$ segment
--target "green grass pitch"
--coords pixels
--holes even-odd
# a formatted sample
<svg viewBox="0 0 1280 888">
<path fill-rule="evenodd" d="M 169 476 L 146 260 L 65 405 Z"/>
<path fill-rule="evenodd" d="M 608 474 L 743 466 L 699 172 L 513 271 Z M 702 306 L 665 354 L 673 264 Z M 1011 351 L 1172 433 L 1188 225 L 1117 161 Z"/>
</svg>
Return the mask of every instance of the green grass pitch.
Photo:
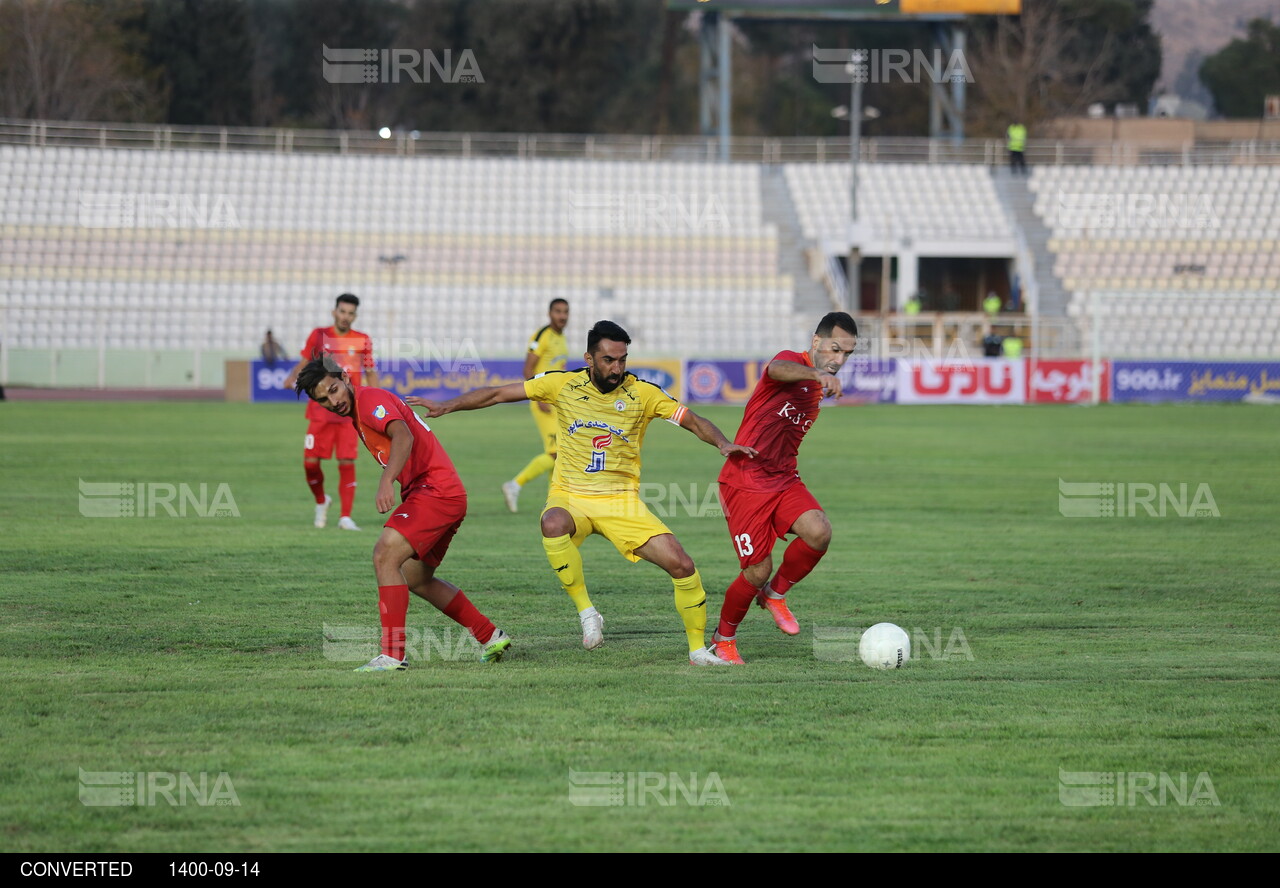
<svg viewBox="0 0 1280 888">
<path fill-rule="evenodd" d="M 506 512 L 498 487 L 537 452 L 537 437 L 524 404 L 434 421 L 471 494 L 470 512 L 441 570 L 516 640 L 511 658 L 493 667 L 430 653 L 403 674 L 355 674 L 324 640 L 325 627 L 378 627 L 370 553 L 381 522 L 372 507 L 376 467 L 361 453 L 356 533 L 314 529 L 300 462 L 304 422 L 301 405 L 0 403 L 0 825 L 8 851 L 879 850 L 1280 850 L 1280 519 L 1280 410 L 1241 406 L 827 408 L 801 451 L 801 473 L 830 514 L 836 535 L 827 558 L 790 597 L 803 631 L 788 639 L 756 608 L 738 634 L 747 668 L 690 668 L 668 578 L 652 564 L 628 565 L 599 537 L 583 547 L 589 587 L 607 622 L 604 648 L 583 652 L 574 610 L 546 564 L 535 526 L 545 480 L 526 487 L 519 516 Z M 1058 480 L 1208 485 L 1221 517 L 1066 518 L 1059 514 Z M 80 515 L 78 481 L 227 485 L 240 517 L 93 519 Z M 229 777 L 237 805 L 202 804 L 199 794 L 149 795 L 115 806 L 82 805 L 80 771 Z M 719 454 L 686 433 L 658 422 L 646 440 L 644 480 L 703 494 L 718 472 Z M 679 508 L 667 521 L 701 568 L 712 622 L 736 569 L 723 519 Z M 900 671 L 879 672 L 839 657 L 853 646 L 829 639 L 883 619 L 917 631 L 917 657 Z M 622 774 L 617 805 L 586 805 L 569 772 Z M 1060 772 L 1109 772 L 1116 795 L 1074 805 Z M 409 628 L 441 634 L 453 624 L 414 598 Z M 732 436 L 741 410 L 715 407 L 704 412 Z"/>
</svg>

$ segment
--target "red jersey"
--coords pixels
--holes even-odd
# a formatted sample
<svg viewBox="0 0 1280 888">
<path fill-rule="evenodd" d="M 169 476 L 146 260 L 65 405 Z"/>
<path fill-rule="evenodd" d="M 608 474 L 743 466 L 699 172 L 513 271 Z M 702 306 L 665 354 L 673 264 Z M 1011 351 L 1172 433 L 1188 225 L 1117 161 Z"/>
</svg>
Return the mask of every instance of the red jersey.
<svg viewBox="0 0 1280 888">
<path fill-rule="evenodd" d="M 364 444 L 381 466 L 386 467 L 391 449 L 391 440 L 386 428 L 392 421 L 401 420 L 407 425 L 413 436 L 410 454 L 397 479 L 400 485 L 402 500 L 415 490 L 424 489 L 438 497 L 464 497 L 466 492 L 452 462 L 444 448 L 424 421 L 395 394 L 379 388 L 363 387 L 355 390 L 355 409 L 351 420 Z"/>
<path fill-rule="evenodd" d="M 310 334 L 300 354 L 306 360 L 313 360 L 327 353 L 347 372 L 354 385 L 363 385 L 363 370 L 375 368 L 372 343 L 368 335 L 350 328 L 346 334 L 340 334 L 331 326 L 326 328 L 316 328 Z M 326 410 L 310 400 L 305 414 L 308 420 L 329 423 L 346 423 L 347 419 Z"/>
<path fill-rule="evenodd" d="M 719 477 L 719 483 L 743 489 L 770 491 L 782 490 L 799 480 L 797 469 L 797 453 L 804 436 L 818 417 L 823 387 L 813 379 L 784 383 L 769 378 L 767 364 L 765 372 L 750 397 L 733 443 L 752 447 L 759 452 L 754 459 L 736 455 L 726 460 Z M 813 366 L 808 353 L 781 351 L 771 361 L 787 361 Z"/>
</svg>

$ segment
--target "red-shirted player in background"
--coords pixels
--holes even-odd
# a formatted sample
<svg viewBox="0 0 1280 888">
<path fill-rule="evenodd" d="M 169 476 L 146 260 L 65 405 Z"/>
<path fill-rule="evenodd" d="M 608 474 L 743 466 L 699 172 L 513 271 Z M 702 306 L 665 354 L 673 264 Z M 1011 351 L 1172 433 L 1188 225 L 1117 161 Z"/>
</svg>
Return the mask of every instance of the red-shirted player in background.
<svg viewBox="0 0 1280 888">
<path fill-rule="evenodd" d="M 809 352 L 781 351 L 769 362 L 747 405 L 734 443 L 753 447 L 759 454 L 753 459 L 730 457 L 719 475 L 720 500 L 742 571 L 725 596 L 712 650 L 720 659 L 743 665 L 736 644 L 736 630 L 754 599 L 770 612 L 781 631 L 796 636 L 800 627 L 785 602 L 785 593 L 811 572 L 828 548 L 832 528 L 820 505 L 797 475 L 797 450 L 816 419 L 824 396 L 840 397 L 841 387 L 837 375 L 856 345 L 857 325 L 846 312 L 833 312 L 824 316 L 816 329 Z M 795 533 L 773 580 L 771 552 L 774 542 Z"/>
<path fill-rule="evenodd" d="M 355 386 L 346 372 L 323 356 L 306 364 L 298 374 L 294 390 L 306 393 L 314 403 L 350 424 L 383 469 L 374 502 L 380 514 L 393 511 L 372 551 L 383 631 L 381 654 L 355 671 L 400 671 L 405 669 L 405 627 L 410 590 L 471 632 L 482 647 L 481 661 L 499 661 L 511 643 L 509 637 L 476 609 L 460 589 L 434 575 L 467 511 L 466 491 L 446 451 L 423 420 L 396 395 L 383 389 Z M 396 502 L 394 483 L 400 483 L 400 502 Z"/>
<path fill-rule="evenodd" d="M 315 527 L 324 528 L 332 499 L 324 491 L 324 475 L 319 461 L 330 458 L 335 449 L 338 463 L 341 516 L 338 526 L 343 530 L 360 530 L 351 517 L 356 487 L 355 462 L 358 452 L 357 434 L 349 421 L 333 415 L 309 401 L 306 414 L 309 423 L 304 445 L 304 466 L 307 482 L 315 499 Z M 306 363 L 327 353 L 332 356 L 357 385 L 377 386 L 377 382 L 371 338 L 351 327 L 356 317 L 359 300 L 354 294 L 344 293 L 337 298 L 333 312 L 334 326 L 313 329 L 301 351 L 301 359 L 285 380 L 285 388 L 293 388 L 298 374 Z"/>
</svg>

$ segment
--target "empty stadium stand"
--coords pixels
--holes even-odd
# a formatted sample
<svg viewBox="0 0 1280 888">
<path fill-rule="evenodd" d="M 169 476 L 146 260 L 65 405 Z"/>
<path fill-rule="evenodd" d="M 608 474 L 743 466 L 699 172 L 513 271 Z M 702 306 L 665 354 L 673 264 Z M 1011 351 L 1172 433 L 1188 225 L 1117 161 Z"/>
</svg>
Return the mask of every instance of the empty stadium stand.
<svg viewBox="0 0 1280 888">
<path fill-rule="evenodd" d="M 1086 326 L 1096 317 L 1101 352 L 1114 357 L 1262 357 L 1274 355 L 1280 318 L 1280 166 L 1070 166 L 1037 168 L 1029 179 L 1036 214 L 1050 231 L 1048 246 L 1054 257 L 1054 271 L 1069 293 L 1065 314 Z"/>
<path fill-rule="evenodd" d="M 254 351 L 268 326 L 292 346 L 324 319 L 335 295 L 349 290 L 363 297 L 360 324 L 379 340 L 464 341 L 480 355 L 515 354 L 553 296 L 571 299 L 580 333 L 590 320 L 609 316 L 630 327 L 647 354 L 756 350 L 791 323 L 791 278 L 778 273 L 777 231 L 762 222 L 758 166 L 738 165 L 300 155 L 242 152 L 115 150 L 2 146 L 0 150 L 0 280 L 8 306 L 8 343 L 15 348 L 175 347 Z"/>
<path fill-rule="evenodd" d="M 571 336 L 604 316 L 628 327 L 642 355 L 754 355 L 807 336 L 816 313 L 842 300 L 840 263 L 855 233 L 864 256 L 897 258 L 892 306 L 916 289 L 921 261 L 936 257 L 997 259 L 1023 275 L 1041 326 L 1072 356 L 1094 347 L 1109 357 L 1274 357 L 1280 345 L 1280 165 L 1035 165 L 1026 181 L 983 163 L 863 163 L 858 174 L 858 227 L 851 228 L 848 163 L 717 163 L 704 161 L 444 156 L 169 147 L 167 136 L 111 148 L 102 129 L 100 145 L 0 144 L 0 376 L 13 382 L 15 369 L 39 365 L 43 383 L 219 384 L 223 357 L 252 357 L 268 327 L 291 351 L 325 319 L 337 293 L 353 291 L 363 299 L 358 326 L 374 335 L 383 355 L 515 356 L 554 296 L 572 302 Z M 869 315 L 868 330 L 891 329 Z"/>
</svg>

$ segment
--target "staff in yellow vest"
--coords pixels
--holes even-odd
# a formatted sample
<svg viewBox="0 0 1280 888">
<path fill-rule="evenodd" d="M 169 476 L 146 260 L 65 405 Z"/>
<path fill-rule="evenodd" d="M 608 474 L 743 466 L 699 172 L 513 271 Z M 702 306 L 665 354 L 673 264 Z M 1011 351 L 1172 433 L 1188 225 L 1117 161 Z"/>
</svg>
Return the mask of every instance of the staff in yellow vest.
<svg viewBox="0 0 1280 888">
<path fill-rule="evenodd" d="M 1020 123 L 1012 123 L 1007 130 L 1007 141 L 1010 159 L 1010 165 L 1011 173 L 1016 174 L 1021 173 L 1026 175 L 1026 167 L 1024 155 L 1027 135 L 1026 127 Z"/>
</svg>

